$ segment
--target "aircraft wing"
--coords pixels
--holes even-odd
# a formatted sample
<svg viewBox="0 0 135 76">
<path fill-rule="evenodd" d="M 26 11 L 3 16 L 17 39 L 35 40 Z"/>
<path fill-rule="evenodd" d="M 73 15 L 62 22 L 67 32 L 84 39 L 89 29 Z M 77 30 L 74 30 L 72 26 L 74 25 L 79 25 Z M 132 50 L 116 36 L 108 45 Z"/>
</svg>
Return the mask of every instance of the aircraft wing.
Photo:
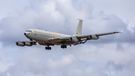
<svg viewBox="0 0 135 76">
<path fill-rule="evenodd" d="M 103 33 L 99 34 L 87 35 L 75 36 L 67 37 L 53 38 L 49 39 L 49 41 L 57 42 L 66 41 L 71 41 L 76 38 L 82 41 L 84 41 L 80 39 L 87 38 L 87 40 L 94 39 L 95 39 L 95 40 L 99 38 L 99 36 L 101 36 L 113 34 L 120 33 L 118 32 L 111 32 L 109 33 Z"/>
<path fill-rule="evenodd" d="M 120 32 L 109 32 L 109 33 L 94 34 L 99 37 L 99 36 L 110 35 L 110 34 L 115 34 Z M 92 36 L 92 35 L 82 35 L 82 36 L 77 36 L 78 38 L 88 38 L 89 37 Z M 93 35 L 93 36 L 95 36 Z"/>
<path fill-rule="evenodd" d="M 47 41 L 52 41 L 57 42 L 66 41 L 70 40 L 70 37 L 61 37 L 57 38 L 51 38 Z"/>
</svg>

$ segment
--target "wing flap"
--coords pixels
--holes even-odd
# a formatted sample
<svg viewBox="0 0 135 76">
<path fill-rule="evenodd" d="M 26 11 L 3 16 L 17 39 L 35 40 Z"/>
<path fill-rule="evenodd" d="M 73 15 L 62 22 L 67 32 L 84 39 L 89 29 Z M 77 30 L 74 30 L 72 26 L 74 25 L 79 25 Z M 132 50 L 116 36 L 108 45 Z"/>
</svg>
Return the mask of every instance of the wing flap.
<svg viewBox="0 0 135 76">
<path fill-rule="evenodd" d="M 60 38 L 51 38 L 47 41 L 53 41 L 57 42 L 70 40 L 70 37 L 62 37 Z"/>
</svg>

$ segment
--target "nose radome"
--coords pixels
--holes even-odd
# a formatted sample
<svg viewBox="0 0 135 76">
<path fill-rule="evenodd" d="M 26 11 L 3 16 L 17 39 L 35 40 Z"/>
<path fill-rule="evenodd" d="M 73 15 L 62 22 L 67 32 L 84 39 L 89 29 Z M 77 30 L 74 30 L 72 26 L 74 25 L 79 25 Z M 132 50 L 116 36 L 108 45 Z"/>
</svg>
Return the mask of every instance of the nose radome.
<svg viewBox="0 0 135 76">
<path fill-rule="evenodd" d="M 26 36 L 26 33 L 23 34 Z"/>
</svg>

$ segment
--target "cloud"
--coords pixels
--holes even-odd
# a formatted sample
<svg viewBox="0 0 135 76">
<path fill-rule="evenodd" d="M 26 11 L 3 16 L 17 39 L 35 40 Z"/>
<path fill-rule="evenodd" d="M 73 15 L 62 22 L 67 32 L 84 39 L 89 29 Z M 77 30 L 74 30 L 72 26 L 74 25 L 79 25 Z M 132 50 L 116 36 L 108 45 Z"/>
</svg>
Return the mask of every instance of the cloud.
<svg viewBox="0 0 135 76">
<path fill-rule="evenodd" d="M 97 20 L 97 18 L 93 19 L 87 23 L 86 21 L 86 26 L 88 30 L 92 30 L 91 31 L 94 35 L 94 32 L 98 33 L 102 33 L 103 31 L 103 33 L 107 31 L 109 32 L 113 31 L 117 31 L 122 32 L 116 35 L 104 36 L 102 39 L 102 36 L 100 40 L 99 38 L 99 43 L 100 41 L 103 42 L 101 41 L 108 42 L 114 42 L 123 43 L 121 42 L 130 43 L 134 43 L 135 39 L 134 41 L 135 37 L 134 35 L 135 33 L 131 31 L 128 29 L 128 25 L 126 24 L 120 19 L 116 16 L 114 15 L 110 15 L 109 17 L 108 15 L 106 19 L 102 18 L 98 18 Z M 88 33 L 87 34 L 89 33 L 85 30 L 84 32 Z M 135 31 L 134 28 L 133 31 Z M 92 25 L 87 25 L 90 24 Z M 98 29 L 99 28 L 101 29 Z"/>
<path fill-rule="evenodd" d="M 59 67 L 65 65 L 71 64 L 73 60 L 74 62 L 75 58 L 72 54 L 70 55 L 70 54 L 63 57 L 61 58 L 63 59 L 56 61 L 51 60 L 53 59 L 49 59 L 47 64 L 49 65 L 47 66 L 53 67 L 57 67 L 55 66 Z"/>
<path fill-rule="evenodd" d="M 2 59 L 1 57 L 0 64 L 1 64 L 0 67 L 0 72 L 3 72 L 7 70 L 8 68 L 9 67 L 13 65 L 11 62 L 6 61 L 2 60 Z"/>
<path fill-rule="evenodd" d="M 29 7 L 28 0 L 19 0 L 21 1 L 16 0 L 12 1 L 8 0 L 3 0 L 5 1 L 1 1 L 0 6 L 1 4 L 0 10 L 3 12 L 0 12 L 0 20 L 2 20 L 2 18 L 10 17 L 17 14 L 16 12 L 17 12 L 21 11 L 27 7 Z"/>
<path fill-rule="evenodd" d="M 115 64 L 115 62 L 113 61 L 108 61 L 107 66 L 106 67 L 110 70 L 122 71 L 123 69 L 123 65 L 119 64 Z"/>
<path fill-rule="evenodd" d="M 96 33 L 118 31 L 122 32 L 122 34 L 107 36 L 102 39 L 102 37 L 101 36 L 101 41 L 98 41 L 102 43 L 102 41 L 111 42 L 115 42 L 113 41 L 120 42 L 133 42 L 135 38 L 134 33 L 133 31 L 133 33 L 129 30 L 128 29 L 128 25 L 115 15 L 105 15 L 103 11 L 100 12 L 94 15 L 91 13 L 93 12 L 92 8 L 87 5 L 82 4 L 81 9 L 76 9 L 76 8 L 72 2 L 71 0 L 62 2 L 64 1 L 56 0 L 58 1 L 44 1 L 41 3 L 36 3 L 36 7 L 32 8 L 33 7 L 29 7 L 20 13 L 19 11 L 17 15 L 18 16 L 3 18 L 0 23 L 1 28 L 0 29 L 2 31 L 0 39 L 4 46 L 9 45 L 14 45 L 15 41 L 20 40 L 26 40 L 25 36 L 22 34 L 24 33 L 26 29 L 33 28 L 41 29 L 46 30 L 63 33 L 72 35 L 74 33 L 78 22 L 74 19 L 79 18 L 85 19 L 84 20 L 83 33 L 86 34 L 94 34 Z M 60 30 L 59 29 L 59 28 L 64 28 Z M 67 30 L 71 30 L 70 32 Z M 127 36 L 129 37 L 131 38 L 127 38 Z M 96 28 L 99 27 L 100 29 Z M 35 4 L 31 5 L 32 6 Z M 67 5 L 68 3 L 68 7 Z M 76 26 L 73 26 L 74 25 Z M 56 29 L 53 29 L 54 28 Z M 134 32 L 134 29 L 133 30 Z"/>
<path fill-rule="evenodd" d="M 110 14 L 114 14 L 120 18 L 125 22 L 123 23 L 128 23 L 129 28 L 130 27 L 133 26 L 131 27 L 135 26 L 134 21 L 133 21 L 135 17 L 133 14 L 134 11 L 135 13 L 135 10 L 130 8 L 134 7 L 134 4 L 133 4 L 135 1 L 134 0 L 126 1 L 121 0 L 117 1 L 112 0 L 108 1 L 109 0 L 100 1 L 102 0 L 98 1 L 92 0 L 93 1 L 86 0 L 87 3 L 91 3 L 93 5 L 95 12 L 92 13 L 96 13 L 100 11 L 101 10 L 105 12 L 105 14 L 110 15 Z"/>
<path fill-rule="evenodd" d="M 108 76 L 110 75 L 115 76 L 118 74 L 120 75 L 118 76 L 123 76 L 123 72 L 125 75 L 131 72 L 128 71 L 132 70 L 135 70 L 134 68 L 135 68 L 134 64 L 135 62 L 133 58 L 135 53 L 133 49 L 134 49 L 134 46 L 133 45 L 125 44 L 123 46 L 124 50 L 118 49 L 117 48 L 116 43 L 112 44 L 113 43 L 107 44 L 101 45 L 102 44 L 94 45 L 94 44 L 78 46 L 70 48 L 66 50 L 60 50 L 57 48 L 51 51 L 43 51 L 42 47 L 40 47 L 40 49 L 35 47 L 31 48 L 27 48 L 19 49 L 21 48 L 16 49 L 16 53 L 18 53 L 13 55 L 18 58 L 9 61 L 12 62 L 12 65 L 8 66 L 8 68 L 4 71 L 0 73 L 1 76 L 3 75 L 8 76 L 5 74 L 9 74 L 12 76 L 18 76 L 18 74 L 21 74 L 22 76 L 27 75 L 33 76 L 37 76 L 42 75 L 40 76 L 47 75 L 45 76 L 55 75 L 64 76 L 62 75 L 71 76 L 77 75 L 82 76 L 90 76 L 88 75 L 95 76 Z M 7 59 L 12 57 L 10 56 L 4 56 L 6 61 L 9 60 Z M 134 72 L 132 71 L 131 71 L 132 75 L 130 76 L 134 76 Z M 3 64 L 4 67 L 7 64 Z M 130 50 L 129 47 L 129 45 L 130 46 Z"/>
<path fill-rule="evenodd" d="M 14 6 L 12 12 L 15 9 L 20 9 L 19 11 L 15 11 L 15 13 L 9 16 L 2 17 L 0 21 L 0 42 L 3 44 L 0 44 L 0 76 L 17 76 L 19 75 L 24 76 L 28 75 L 29 76 L 51 76 L 49 75 L 56 76 L 94 76 L 117 76 L 115 75 L 124 76 L 128 76 L 126 75 L 134 76 L 135 66 L 134 67 L 135 62 L 133 58 L 135 57 L 134 46 L 135 37 L 134 34 L 135 28 L 128 29 L 133 23 L 131 19 L 129 19 L 129 23 L 125 22 L 127 18 L 124 15 L 128 16 L 123 11 L 122 15 L 119 15 L 120 6 L 118 10 L 117 8 L 116 7 L 122 5 L 123 7 L 123 1 L 118 2 L 118 4 L 115 8 L 110 10 L 110 4 L 117 4 L 110 1 L 109 2 L 105 0 L 101 2 L 90 1 L 84 0 L 86 1 L 74 0 L 64 0 L 66 1 L 58 0 L 41 0 L 39 1 L 35 0 L 30 1 L 24 1 L 20 7 L 14 8 L 17 5 Z M 83 45 L 73 46 L 63 50 L 58 46 L 54 46 L 51 51 L 44 51 L 44 46 L 38 46 L 40 45 L 29 47 L 19 47 L 13 46 L 17 40 L 27 40 L 23 34 L 26 29 L 33 28 L 51 31 L 68 34 L 72 35 L 75 31 L 78 22 L 75 18 L 80 18 L 84 20 L 83 23 L 83 34 L 89 34 L 102 33 L 107 32 L 118 31 L 123 32 L 118 34 L 106 36 L 101 37 L 99 40 L 95 41 L 93 40 Z M 11 8 L 2 7 L 7 10 Z"/>
</svg>

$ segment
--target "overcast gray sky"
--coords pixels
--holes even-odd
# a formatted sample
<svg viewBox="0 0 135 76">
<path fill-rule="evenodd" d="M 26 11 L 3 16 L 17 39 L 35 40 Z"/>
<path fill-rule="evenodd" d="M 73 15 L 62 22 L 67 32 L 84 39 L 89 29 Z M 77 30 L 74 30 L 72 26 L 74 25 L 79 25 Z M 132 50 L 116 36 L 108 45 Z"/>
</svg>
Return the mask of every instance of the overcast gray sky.
<svg viewBox="0 0 135 76">
<path fill-rule="evenodd" d="M 135 22 L 134 24 L 135 17 L 134 12 L 135 14 L 135 1 L 133 0 L 75 0 L 18 0 L 0 0 L 0 76 L 40 76 L 135 76 L 135 59 L 134 61 L 135 55 Z M 15 45 L 15 42 L 19 40 L 28 40 L 23 34 L 27 28 L 28 29 L 33 28 L 45 30 L 72 35 L 73 35 L 76 29 L 78 22 L 78 18 L 83 20 L 83 35 L 90 34 L 102 33 L 106 32 L 119 31 L 123 33 L 107 36 L 102 37 L 98 40 L 94 41 L 95 40 L 89 41 L 83 45 L 73 46 L 63 50 L 58 46 L 54 46 L 51 51 L 44 50 L 44 46 L 38 46 L 40 45 L 29 47 L 19 47 Z"/>
</svg>

